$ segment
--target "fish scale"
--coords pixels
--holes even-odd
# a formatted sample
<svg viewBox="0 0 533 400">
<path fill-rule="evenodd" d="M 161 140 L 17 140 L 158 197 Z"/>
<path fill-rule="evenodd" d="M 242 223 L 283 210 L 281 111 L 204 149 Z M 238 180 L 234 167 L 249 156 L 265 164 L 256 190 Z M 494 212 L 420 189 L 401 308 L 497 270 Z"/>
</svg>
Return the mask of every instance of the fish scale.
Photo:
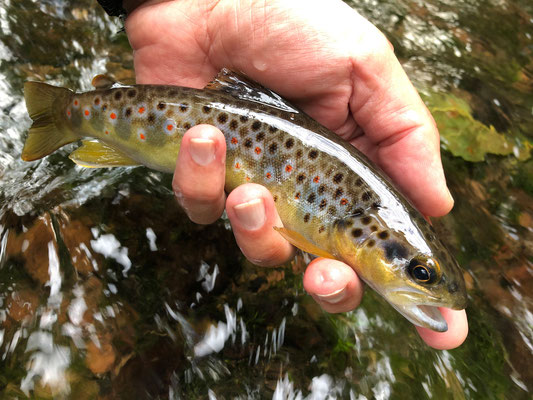
<svg viewBox="0 0 533 400">
<path fill-rule="evenodd" d="M 92 138 L 71 154 L 70 158 L 80 165 L 88 167 L 108 167 L 142 165 L 164 172 L 174 172 L 181 139 L 187 130 L 198 124 L 213 124 L 223 132 L 226 140 L 226 190 L 230 191 L 242 183 L 252 182 L 264 185 L 272 193 L 283 227 L 275 227 L 286 239 L 301 249 L 319 255 L 341 260 L 353 267 L 360 277 L 383 296 L 410 321 L 442 332 L 448 327 L 436 307 L 464 308 L 466 299 L 463 277 L 457 263 L 436 236 L 432 227 L 389 181 L 387 177 L 360 152 L 275 93 L 239 74 L 224 69 L 215 80 L 202 89 L 167 86 L 136 85 L 100 88 L 90 92 L 80 93 L 35 82 L 25 84 L 25 95 L 29 113 L 34 121 L 21 157 L 29 161 L 43 157 L 65 144 L 84 138 Z"/>
</svg>

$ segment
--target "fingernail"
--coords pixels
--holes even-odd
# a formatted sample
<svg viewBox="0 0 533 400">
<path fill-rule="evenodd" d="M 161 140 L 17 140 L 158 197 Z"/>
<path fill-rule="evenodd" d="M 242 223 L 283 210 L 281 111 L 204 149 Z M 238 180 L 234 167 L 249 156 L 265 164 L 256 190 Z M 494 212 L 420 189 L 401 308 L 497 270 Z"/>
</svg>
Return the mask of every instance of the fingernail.
<svg viewBox="0 0 533 400">
<path fill-rule="evenodd" d="M 345 299 L 347 291 L 346 286 L 334 292 L 325 295 L 315 294 L 316 298 L 320 300 L 321 301 L 326 302 L 330 304 L 336 304 L 340 302 Z"/>
<path fill-rule="evenodd" d="M 263 226 L 266 219 L 266 215 L 263 200 L 259 198 L 240 204 L 234 206 L 233 208 L 240 223 L 248 230 L 254 230 L 258 229 Z"/>
<path fill-rule="evenodd" d="M 202 166 L 205 166 L 212 162 L 215 158 L 215 143 L 212 139 L 196 138 L 192 138 L 189 143 L 189 152 L 193 160 L 198 164 Z"/>
</svg>

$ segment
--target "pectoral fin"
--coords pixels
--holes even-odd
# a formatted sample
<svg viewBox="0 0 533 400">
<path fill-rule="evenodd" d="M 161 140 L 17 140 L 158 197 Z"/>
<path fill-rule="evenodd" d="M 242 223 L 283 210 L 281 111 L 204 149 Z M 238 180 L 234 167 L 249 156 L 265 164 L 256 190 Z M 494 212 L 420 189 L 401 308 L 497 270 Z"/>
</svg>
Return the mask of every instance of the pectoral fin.
<svg viewBox="0 0 533 400">
<path fill-rule="evenodd" d="M 304 236 L 299 233 L 285 228 L 279 227 L 273 227 L 278 232 L 288 241 L 293 245 L 298 248 L 302 250 L 320 257 L 335 259 L 335 257 L 329 253 L 321 249 L 315 245 L 309 242 Z"/>
<path fill-rule="evenodd" d="M 128 156 L 113 148 L 103 143 L 95 141 L 82 141 L 82 145 L 72 153 L 68 157 L 77 164 L 83 167 L 91 168 L 117 167 L 122 166 L 135 166 L 141 164 Z"/>
</svg>

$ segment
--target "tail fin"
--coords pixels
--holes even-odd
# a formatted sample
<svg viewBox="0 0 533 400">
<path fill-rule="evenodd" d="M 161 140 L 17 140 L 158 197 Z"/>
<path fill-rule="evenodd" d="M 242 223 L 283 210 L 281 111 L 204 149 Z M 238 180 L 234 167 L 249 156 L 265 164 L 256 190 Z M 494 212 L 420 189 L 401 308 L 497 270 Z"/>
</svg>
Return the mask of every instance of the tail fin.
<svg viewBox="0 0 533 400">
<path fill-rule="evenodd" d="M 39 82 L 26 82 L 24 86 L 24 95 L 28 112 L 33 121 L 23 149 L 21 158 L 25 161 L 31 161 L 39 159 L 51 153 L 64 145 L 78 140 L 74 133 L 67 129 L 58 127 L 56 119 L 59 114 L 57 108 L 62 104 L 55 100 L 63 97 L 68 98 L 72 92 L 68 89 L 54 86 Z"/>
</svg>

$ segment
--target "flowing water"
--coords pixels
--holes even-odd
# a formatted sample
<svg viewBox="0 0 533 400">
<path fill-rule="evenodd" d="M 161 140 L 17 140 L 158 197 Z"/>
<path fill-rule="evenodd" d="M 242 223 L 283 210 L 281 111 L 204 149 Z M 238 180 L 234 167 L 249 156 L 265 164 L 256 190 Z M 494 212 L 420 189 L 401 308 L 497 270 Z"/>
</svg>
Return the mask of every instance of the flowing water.
<svg viewBox="0 0 533 400">
<path fill-rule="evenodd" d="M 23 101 L 22 88 L 24 80 L 41 80 L 79 90 L 89 89 L 92 76 L 107 72 L 123 82 L 134 82 L 131 51 L 119 20 L 107 17 L 93 0 L 58 1 L 4 0 L 0 5 L 0 392 L 3 398 L 123 398 L 426 399 L 529 399 L 533 390 L 533 164 L 530 154 L 533 141 L 533 5 L 530 0 L 358 1 L 350 4 L 386 32 L 405 68 L 435 116 L 442 135 L 443 161 L 456 205 L 450 216 L 434 221 L 437 229 L 464 267 L 469 295 L 469 337 L 459 349 L 438 352 L 425 346 L 411 325 L 380 298 L 368 291 L 360 308 L 350 313 L 328 316 L 304 293 L 301 280 L 305 256 L 277 269 L 261 269 L 243 260 L 225 219 L 207 227 L 191 224 L 177 206 L 171 190 L 171 176 L 140 168 L 80 169 L 67 158 L 72 146 L 37 162 L 24 163 L 19 158 L 29 121 Z"/>
</svg>

